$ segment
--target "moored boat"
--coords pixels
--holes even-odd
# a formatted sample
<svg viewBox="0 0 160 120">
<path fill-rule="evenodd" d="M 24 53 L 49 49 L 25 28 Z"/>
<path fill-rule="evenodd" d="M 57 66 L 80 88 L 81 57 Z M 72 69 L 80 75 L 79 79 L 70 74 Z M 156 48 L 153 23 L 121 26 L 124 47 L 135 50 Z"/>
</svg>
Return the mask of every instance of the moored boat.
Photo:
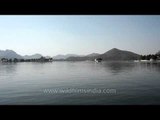
<svg viewBox="0 0 160 120">
<path fill-rule="evenodd" d="M 95 62 L 101 62 L 102 60 L 102 58 L 97 58 L 96 57 Z"/>
</svg>

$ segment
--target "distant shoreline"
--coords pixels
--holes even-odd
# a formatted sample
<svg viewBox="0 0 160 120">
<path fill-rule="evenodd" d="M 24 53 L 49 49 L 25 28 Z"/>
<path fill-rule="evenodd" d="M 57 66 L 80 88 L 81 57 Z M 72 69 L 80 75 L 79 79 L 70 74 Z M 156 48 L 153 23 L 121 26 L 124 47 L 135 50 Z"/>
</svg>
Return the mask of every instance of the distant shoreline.
<svg viewBox="0 0 160 120">
<path fill-rule="evenodd" d="M 15 62 L 13 63 L 18 62 L 51 62 L 54 60 L 52 58 L 48 58 L 42 57 L 38 59 L 16 59 L 18 58 L 11 59 L 3 58 L 2 57 L 1 62 L 10 63 Z"/>
</svg>

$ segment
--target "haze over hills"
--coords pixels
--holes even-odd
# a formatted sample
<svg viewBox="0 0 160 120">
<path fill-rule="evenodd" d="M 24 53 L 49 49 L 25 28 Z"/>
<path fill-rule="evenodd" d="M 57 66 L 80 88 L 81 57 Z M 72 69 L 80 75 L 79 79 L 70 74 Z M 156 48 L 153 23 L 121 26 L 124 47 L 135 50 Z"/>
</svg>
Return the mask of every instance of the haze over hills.
<svg viewBox="0 0 160 120">
<path fill-rule="evenodd" d="M 101 54 L 98 53 L 93 53 L 85 56 L 92 57 L 97 56 Z"/>
<path fill-rule="evenodd" d="M 68 61 L 72 60 L 70 61 L 74 60 L 76 61 L 77 59 L 77 61 L 81 60 L 79 61 L 84 60 L 91 60 L 98 56 L 99 55 L 101 54 L 98 53 L 92 53 L 87 55 L 83 55 L 79 56 L 81 55 L 77 56 L 71 56 L 66 58 L 66 60 L 70 60 Z"/>
<path fill-rule="evenodd" d="M 70 57 L 81 57 L 83 55 L 70 54 L 68 54 L 64 55 L 60 54 L 52 57 L 54 58 L 52 59 L 58 59 L 56 60 L 61 59 L 66 59 Z"/>
<path fill-rule="evenodd" d="M 65 59 L 73 57 L 78 57 L 76 58 L 82 57 L 80 58 L 87 57 L 92 57 L 100 55 L 99 53 L 91 53 L 93 54 L 83 55 L 69 54 L 64 55 L 60 54 L 52 57 L 54 58 L 52 59 L 58 59 L 56 60 L 61 59 Z"/>
<path fill-rule="evenodd" d="M 43 56 L 40 54 L 27 55 L 21 56 L 23 55 L 17 54 L 15 51 L 11 50 L 7 50 L 9 49 L 5 50 L 0 50 L 0 58 L 15 59 L 13 58 L 22 59 L 37 59 L 41 57 Z"/>
<path fill-rule="evenodd" d="M 7 50 L 9 49 L 5 50 L 0 50 L 0 58 L 1 58 L 14 59 L 12 58 L 22 59 L 23 57 L 12 50 Z"/>
<path fill-rule="evenodd" d="M 12 50 L 7 50 L 9 49 L 5 50 L 0 50 L 0 58 L 15 59 L 13 58 L 22 59 L 37 59 L 42 57 L 43 55 L 36 53 L 38 54 L 29 55 L 25 55 L 23 56 L 19 54 Z M 59 55 L 52 57 L 55 59 L 65 59 L 71 56 L 73 56 L 77 57 L 82 55 L 71 54 L 67 54 L 65 55 Z M 49 56 L 44 56 L 47 58 L 52 58 Z"/>
<path fill-rule="evenodd" d="M 92 56 L 88 55 L 90 56 L 87 55 L 85 56 L 79 57 L 81 56 L 76 57 L 72 56 L 67 58 L 66 60 L 71 61 L 78 61 L 89 60 L 93 60 L 98 56 L 100 55 L 93 55 L 95 56 L 90 55 Z"/>
<path fill-rule="evenodd" d="M 22 57 L 25 59 L 37 59 L 42 57 L 42 55 L 40 54 L 35 54 L 31 55 L 26 55 Z"/>
<path fill-rule="evenodd" d="M 159 50 L 156 54 L 160 55 L 160 51 Z"/>
</svg>

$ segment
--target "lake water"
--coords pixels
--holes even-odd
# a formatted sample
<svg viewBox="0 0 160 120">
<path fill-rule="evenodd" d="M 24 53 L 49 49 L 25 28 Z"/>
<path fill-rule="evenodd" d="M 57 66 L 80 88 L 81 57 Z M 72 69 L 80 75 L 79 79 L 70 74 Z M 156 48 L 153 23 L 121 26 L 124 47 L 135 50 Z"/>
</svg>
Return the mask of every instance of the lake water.
<svg viewBox="0 0 160 120">
<path fill-rule="evenodd" d="M 91 61 L 75 62 L 60 62 L 41 63 L 0 63 L 0 104 L 3 105 L 141 105 L 160 104 L 160 63 L 145 63 L 123 62 L 108 62 L 96 63 Z"/>
</svg>

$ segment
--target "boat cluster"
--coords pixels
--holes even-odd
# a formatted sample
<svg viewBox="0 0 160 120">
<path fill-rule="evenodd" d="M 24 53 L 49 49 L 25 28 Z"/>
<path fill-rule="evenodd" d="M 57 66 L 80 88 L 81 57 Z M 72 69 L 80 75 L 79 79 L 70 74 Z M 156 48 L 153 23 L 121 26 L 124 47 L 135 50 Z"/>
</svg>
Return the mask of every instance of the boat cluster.
<svg viewBox="0 0 160 120">
<path fill-rule="evenodd" d="M 97 62 L 97 63 L 102 61 L 102 58 L 97 58 L 96 57 L 95 62 Z"/>
</svg>

